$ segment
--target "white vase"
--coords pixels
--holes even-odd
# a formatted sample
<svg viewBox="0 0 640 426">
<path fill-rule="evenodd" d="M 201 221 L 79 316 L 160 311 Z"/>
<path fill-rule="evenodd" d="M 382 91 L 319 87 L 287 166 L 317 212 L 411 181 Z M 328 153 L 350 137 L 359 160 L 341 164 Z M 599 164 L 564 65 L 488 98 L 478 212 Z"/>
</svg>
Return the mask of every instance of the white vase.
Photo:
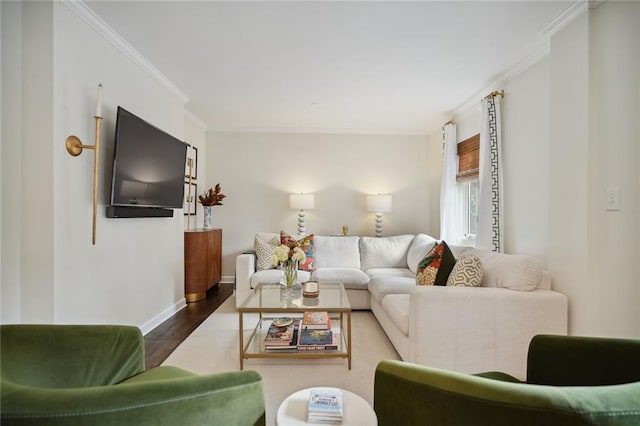
<svg viewBox="0 0 640 426">
<path fill-rule="evenodd" d="M 212 229 L 212 213 L 213 207 L 211 206 L 203 206 L 204 213 L 203 224 L 203 229 Z"/>
</svg>

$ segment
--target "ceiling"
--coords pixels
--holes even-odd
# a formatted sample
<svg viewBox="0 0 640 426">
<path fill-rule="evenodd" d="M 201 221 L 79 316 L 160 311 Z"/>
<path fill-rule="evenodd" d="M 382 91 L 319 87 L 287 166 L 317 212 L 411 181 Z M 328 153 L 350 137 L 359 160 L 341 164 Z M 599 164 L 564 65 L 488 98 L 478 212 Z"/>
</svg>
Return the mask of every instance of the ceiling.
<svg viewBox="0 0 640 426">
<path fill-rule="evenodd" d="M 190 98 L 187 108 L 215 131 L 332 132 L 345 133 L 426 134 L 442 125 L 453 111 L 526 59 L 548 42 L 544 29 L 574 5 L 575 1 L 432 1 L 414 2 L 392 1 L 291 1 L 225 2 L 203 1 L 86 1 L 86 5 Z"/>
</svg>

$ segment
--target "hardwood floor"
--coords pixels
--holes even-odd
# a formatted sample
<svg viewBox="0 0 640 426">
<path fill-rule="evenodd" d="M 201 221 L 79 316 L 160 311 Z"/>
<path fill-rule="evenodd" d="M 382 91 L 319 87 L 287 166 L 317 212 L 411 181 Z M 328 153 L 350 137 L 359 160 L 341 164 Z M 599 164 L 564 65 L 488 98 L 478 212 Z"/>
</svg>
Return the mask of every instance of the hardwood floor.
<svg viewBox="0 0 640 426">
<path fill-rule="evenodd" d="M 146 364 L 147 369 L 155 367 L 161 364 L 189 334 L 190 334 L 212 313 L 233 293 L 233 284 L 225 283 L 221 283 L 208 290 L 206 299 L 201 301 L 187 304 L 187 307 L 183 309 L 151 331 L 144 338 L 145 342 Z"/>
</svg>

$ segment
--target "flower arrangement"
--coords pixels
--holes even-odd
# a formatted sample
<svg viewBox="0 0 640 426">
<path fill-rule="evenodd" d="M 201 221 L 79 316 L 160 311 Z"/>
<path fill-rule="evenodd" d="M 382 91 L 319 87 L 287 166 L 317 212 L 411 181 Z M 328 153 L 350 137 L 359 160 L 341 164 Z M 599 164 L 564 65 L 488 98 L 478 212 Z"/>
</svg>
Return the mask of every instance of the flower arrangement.
<svg viewBox="0 0 640 426">
<path fill-rule="evenodd" d="M 286 267 L 296 262 L 302 263 L 306 260 L 306 256 L 304 252 L 300 247 L 296 246 L 292 248 L 284 244 L 276 247 L 275 252 L 272 256 L 271 260 L 273 266 L 277 266 L 282 265 Z"/>
<path fill-rule="evenodd" d="M 276 248 L 271 260 L 273 266 L 282 266 L 284 273 L 284 278 L 287 289 L 291 289 L 297 280 L 297 271 L 299 263 L 304 263 L 306 259 L 306 256 L 304 252 L 300 247 L 296 245 L 292 247 L 282 244 Z"/>
<path fill-rule="evenodd" d="M 210 206 L 223 205 L 221 201 L 226 197 L 225 194 L 221 193 L 221 188 L 220 183 L 216 183 L 215 188 L 209 188 L 204 194 L 199 196 L 200 203 L 204 206 Z"/>
</svg>

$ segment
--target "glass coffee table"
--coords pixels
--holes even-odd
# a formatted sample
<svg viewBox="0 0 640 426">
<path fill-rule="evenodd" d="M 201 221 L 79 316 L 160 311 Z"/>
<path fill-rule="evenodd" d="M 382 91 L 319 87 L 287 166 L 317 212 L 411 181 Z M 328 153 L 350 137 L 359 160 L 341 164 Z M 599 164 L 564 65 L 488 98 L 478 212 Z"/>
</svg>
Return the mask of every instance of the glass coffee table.
<svg viewBox="0 0 640 426">
<path fill-rule="evenodd" d="M 288 292 L 281 284 L 265 283 L 260 283 L 253 289 L 245 302 L 238 308 L 239 314 L 239 336 L 240 370 L 244 368 L 244 360 L 251 358 L 346 358 L 348 363 L 348 369 L 351 369 L 352 346 L 351 341 L 351 307 L 342 283 L 328 283 L 319 283 L 319 296 L 315 298 L 304 298 L 299 288 Z M 331 327 L 334 333 L 339 333 L 337 349 L 333 350 L 301 351 L 294 348 L 290 349 L 269 350 L 265 349 L 264 340 L 273 317 L 282 317 L 301 318 L 305 311 L 327 311 L 331 319 Z M 258 313 L 258 320 L 250 334 L 245 337 L 244 328 L 244 315 Z"/>
</svg>

